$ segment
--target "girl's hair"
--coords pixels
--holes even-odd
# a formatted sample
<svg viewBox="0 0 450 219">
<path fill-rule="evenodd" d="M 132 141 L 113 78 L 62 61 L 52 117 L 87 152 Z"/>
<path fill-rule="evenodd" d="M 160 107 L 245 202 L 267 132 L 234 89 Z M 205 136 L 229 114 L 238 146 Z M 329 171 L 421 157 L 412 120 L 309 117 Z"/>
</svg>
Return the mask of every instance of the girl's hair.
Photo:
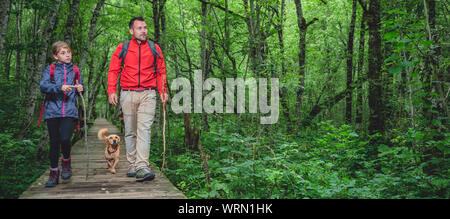
<svg viewBox="0 0 450 219">
<path fill-rule="evenodd" d="M 61 41 L 58 41 L 52 44 L 52 53 L 55 55 L 57 55 L 61 48 L 65 48 L 69 50 L 70 52 L 71 50 L 71 49 L 69 45 L 65 42 Z"/>
</svg>

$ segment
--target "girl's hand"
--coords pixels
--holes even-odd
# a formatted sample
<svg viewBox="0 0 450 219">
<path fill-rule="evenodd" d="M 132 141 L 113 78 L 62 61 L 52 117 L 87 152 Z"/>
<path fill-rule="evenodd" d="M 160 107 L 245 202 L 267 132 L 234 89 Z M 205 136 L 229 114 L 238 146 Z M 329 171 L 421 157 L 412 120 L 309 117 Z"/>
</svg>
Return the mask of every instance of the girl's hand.
<svg viewBox="0 0 450 219">
<path fill-rule="evenodd" d="M 67 92 L 71 90 L 72 88 L 72 86 L 68 85 L 62 85 L 61 89 L 63 92 Z"/>
<path fill-rule="evenodd" d="M 82 85 L 80 84 L 74 86 L 76 87 L 78 92 L 83 92 L 84 90 Z"/>
</svg>

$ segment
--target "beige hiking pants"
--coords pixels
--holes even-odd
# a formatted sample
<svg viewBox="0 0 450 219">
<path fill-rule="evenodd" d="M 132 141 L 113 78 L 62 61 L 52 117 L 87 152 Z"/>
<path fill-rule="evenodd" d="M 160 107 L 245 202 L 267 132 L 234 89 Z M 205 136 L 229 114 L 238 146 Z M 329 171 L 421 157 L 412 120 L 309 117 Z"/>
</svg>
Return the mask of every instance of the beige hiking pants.
<svg viewBox="0 0 450 219">
<path fill-rule="evenodd" d="M 127 159 L 131 164 L 135 164 L 136 169 L 149 166 L 149 160 L 151 128 L 155 117 L 156 99 L 156 90 L 146 90 L 141 92 L 129 91 L 122 91 L 120 97 L 120 102 L 124 116 L 125 134 L 125 140 Z"/>
</svg>

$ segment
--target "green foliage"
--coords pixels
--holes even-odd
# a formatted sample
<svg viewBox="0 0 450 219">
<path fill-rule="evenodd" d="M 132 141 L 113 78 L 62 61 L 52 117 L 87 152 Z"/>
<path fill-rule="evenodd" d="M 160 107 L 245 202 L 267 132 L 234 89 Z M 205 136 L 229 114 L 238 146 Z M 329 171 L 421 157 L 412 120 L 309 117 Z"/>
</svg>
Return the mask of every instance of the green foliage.
<svg viewBox="0 0 450 219">
<path fill-rule="evenodd" d="M 7 198 L 18 198 L 20 194 L 28 188 L 31 183 L 41 175 L 48 166 L 48 163 L 41 161 L 44 151 L 38 151 L 37 145 L 40 141 L 42 133 L 41 129 L 35 127 L 35 123 L 31 124 L 34 126 L 26 136 L 24 140 L 17 140 L 14 135 L 19 131 L 23 115 L 22 100 L 18 96 L 14 95 L 17 91 L 15 85 L 11 83 L 2 83 L 0 80 L 0 98 L 3 102 L 0 106 L 0 126 L 3 127 L 0 133 L 0 199 Z"/>
<path fill-rule="evenodd" d="M 372 112 L 367 105 L 371 97 L 366 95 L 372 81 L 365 79 L 369 59 L 367 55 L 371 32 L 365 29 L 365 50 L 361 50 L 361 25 L 363 11 L 358 2 L 354 41 L 353 71 L 363 86 L 354 90 L 353 105 L 360 107 L 361 122 L 350 125 L 342 125 L 345 108 L 342 101 L 330 104 L 326 100 L 345 88 L 347 41 L 350 25 L 351 1 L 334 1 L 326 4 L 322 1 L 302 1 L 303 15 L 307 24 L 305 75 L 299 75 L 299 32 L 296 7 L 294 1 L 286 1 L 285 12 L 281 11 L 281 1 L 269 0 L 253 2 L 253 8 L 246 8 L 241 0 L 227 0 L 229 13 L 214 5 L 225 7 L 225 1 L 217 1 L 207 6 L 206 25 L 202 25 L 201 1 L 172 0 L 165 2 L 159 40 L 166 62 L 168 83 L 175 77 L 191 78 L 193 71 L 200 68 L 203 61 L 208 62 L 208 77 L 225 78 L 275 77 L 280 79 L 281 114 L 292 118 L 281 117 L 276 125 L 260 126 L 251 115 L 208 115 L 211 128 L 209 132 L 202 131 L 201 141 L 208 161 L 211 184 L 207 183 L 202 161 L 198 150 L 184 147 L 184 121 L 180 115 L 170 115 L 170 132 L 166 132 L 168 149 L 165 172 L 173 183 L 190 198 L 448 198 L 449 145 L 448 122 L 444 107 L 448 85 L 444 74 L 448 68 L 448 40 L 445 2 L 436 1 L 434 21 L 425 19 L 423 1 L 382 1 L 381 48 L 384 60 L 381 73 L 383 80 L 383 100 L 390 109 L 385 112 Z M 28 97 L 34 74 L 40 74 L 41 69 L 34 69 L 43 42 L 41 35 L 47 28 L 44 22 L 54 7 L 51 0 L 32 0 L 28 1 L 13 1 L 0 66 L 0 127 L 0 157 L 1 161 L 0 184 L 0 198 L 16 198 L 46 167 L 45 151 L 38 151 L 36 144 L 41 144 L 42 128 L 30 127 L 36 124 L 21 124 L 30 98 L 38 98 L 37 105 L 41 104 L 42 95 Z M 128 21 L 134 16 L 143 16 L 147 21 L 150 39 L 154 37 L 154 18 L 151 1 L 125 1 L 111 0 L 100 11 L 95 32 L 96 37 L 90 44 L 82 74 L 89 93 L 99 88 L 97 97 L 94 111 L 90 118 L 105 116 L 115 125 L 120 127 L 120 120 L 116 118 L 115 108 L 107 103 L 106 82 L 108 64 L 114 50 L 120 42 L 129 38 Z M 86 46 L 94 8 L 98 0 L 80 1 L 79 14 L 75 16 L 72 40 L 73 62 L 79 65 Z M 69 16 L 72 6 L 66 1 L 62 1 L 51 40 L 64 40 Z M 381 113 L 388 121 L 383 129 L 387 132 L 368 136 L 363 133 L 371 113 Z M 159 167 L 162 162 L 162 142 L 159 123 L 153 125 L 151 159 Z M 297 122 L 309 114 L 312 107 L 321 104 L 323 111 L 316 116 L 318 122 L 310 127 L 298 127 Z M 254 44 L 261 45 L 260 62 L 251 61 L 251 51 Z M 300 85 L 304 90 L 300 115 L 291 115 L 296 109 Z M 29 127 L 23 141 L 16 139 L 17 132 Z M 201 45 L 206 45 L 207 61 L 201 58 Z M 192 122 L 198 122 L 200 115 L 193 115 Z M 202 29 L 206 29 L 207 39 L 201 37 Z M 283 30 L 282 44 L 278 30 Z M 18 30 L 23 33 L 19 41 Z M 426 25 L 431 25 L 429 35 Z M 20 60 L 17 52 L 23 52 Z M 252 67 L 262 71 L 253 72 Z M 19 73 L 13 70 L 22 67 Z M 35 117 L 40 106 L 36 106 Z"/>
<path fill-rule="evenodd" d="M 0 133 L 0 143 L 3 147 L 0 147 L 0 199 L 7 198 L 18 198 L 20 194 L 28 188 L 30 184 L 42 174 L 48 166 L 48 163 L 41 161 L 36 147 L 39 139 L 27 140 L 19 141 L 21 140 L 15 140 L 11 134 L 5 133 Z"/>
<path fill-rule="evenodd" d="M 174 184 L 190 198 L 448 198 L 448 157 L 436 158 L 426 161 L 427 157 L 422 152 L 430 147 L 443 149 L 442 154 L 448 153 L 448 134 L 443 141 L 435 141 L 421 137 L 425 134 L 411 129 L 404 133 L 393 130 L 396 137 L 386 144 L 370 145 L 370 139 L 359 135 L 348 125 L 334 126 L 331 121 L 317 123 L 317 129 L 311 133 L 299 133 L 297 137 L 282 135 L 261 136 L 259 140 L 241 135 L 243 131 L 235 127 L 223 127 L 236 130 L 233 132 L 227 132 L 215 123 L 211 123 L 212 131 L 203 135 L 202 144 L 207 155 L 211 180 L 211 184 L 206 183 L 202 162 L 198 151 L 188 151 L 167 157 L 169 165 L 165 173 Z M 424 170 L 428 165 L 433 165 L 433 174 L 427 174 Z M 371 147 L 376 148 L 377 155 L 372 159 L 369 153 Z M 170 145 L 176 150 L 183 146 Z M 160 161 L 159 155 L 150 159 Z M 159 147 L 152 147 L 159 151 L 154 153 L 160 155 Z M 255 146 L 255 159 L 253 159 L 253 146 Z M 153 145 L 159 145 L 158 141 Z"/>
</svg>

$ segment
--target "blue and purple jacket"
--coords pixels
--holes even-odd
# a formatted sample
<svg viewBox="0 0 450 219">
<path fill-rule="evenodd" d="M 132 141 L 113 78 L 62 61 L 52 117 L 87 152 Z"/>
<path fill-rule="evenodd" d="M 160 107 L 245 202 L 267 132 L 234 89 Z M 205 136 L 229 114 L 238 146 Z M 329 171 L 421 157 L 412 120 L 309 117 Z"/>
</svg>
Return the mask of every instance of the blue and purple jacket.
<svg viewBox="0 0 450 219">
<path fill-rule="evenodd" d="M 78 119 L 78 111 L 76 106 L 77 96 L 78 94 L 75 88 L 67 92 L 63 92 L 61 89 L 62 85 L 74 85 L 75 73 L 73 69 L 73 63 L 68 64 L 57 62 L 55 66 L 54 78 L 51 81 L 50 74 L 50 68 L 48 65 L 43 72 L 42 78 L 40 82 L 40 92 L 47 94 L 45 105 L 45 113 L 44 120 L 53 118 L 70 117 Z M 79 78 L 79 84 L 83 85 L 81 75 L 80 71 Z"/>
</svg>

